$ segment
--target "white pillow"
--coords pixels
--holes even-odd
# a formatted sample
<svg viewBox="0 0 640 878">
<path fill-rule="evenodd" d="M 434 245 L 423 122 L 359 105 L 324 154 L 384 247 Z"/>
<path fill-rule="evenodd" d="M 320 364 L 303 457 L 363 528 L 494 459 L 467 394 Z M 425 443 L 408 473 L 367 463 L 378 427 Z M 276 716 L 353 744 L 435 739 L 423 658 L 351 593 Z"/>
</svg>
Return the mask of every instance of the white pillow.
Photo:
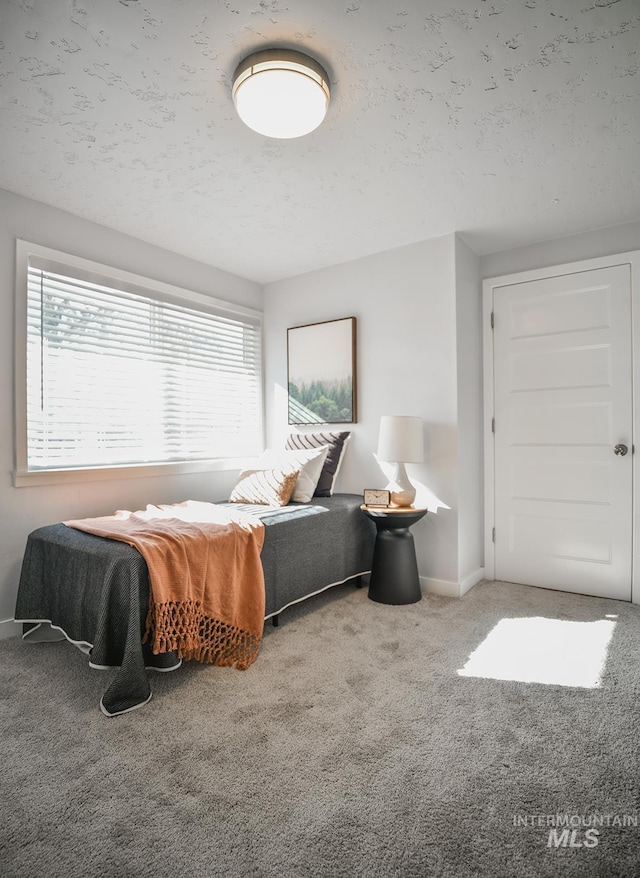
<svg viewBox="0 0 640 878">
<path fill-rule="evenodd" d="M 297 480 L 297 471 L 271 469 L 267 470 L 249 470 L 241 473 L 229 498 L 230 503 L 259 504 L 275 507 L 279 507 L 287 505 L 290 499 Z"/>
<path fill-rule="evenodd" d="M 252 466 L 256 469 L 276 469 L 300 472 L 291 498 L 295 502 L 307 503 L 312 499 L 329 450 L 327 446 L 317 448 L 288 450 L 266 449 Z"/>
</svg>

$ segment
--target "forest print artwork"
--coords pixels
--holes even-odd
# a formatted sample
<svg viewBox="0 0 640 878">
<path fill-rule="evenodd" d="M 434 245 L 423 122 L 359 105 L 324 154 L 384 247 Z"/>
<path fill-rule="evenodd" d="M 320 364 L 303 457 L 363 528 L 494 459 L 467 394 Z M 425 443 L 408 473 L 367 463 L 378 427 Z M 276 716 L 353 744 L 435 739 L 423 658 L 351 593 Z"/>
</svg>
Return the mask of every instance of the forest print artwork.
<svg viewBox="0 0 640 878">
<path fill-rule="evenodd" d="M 288 328 L 288 421 L 290 425 L 321 423 L 356 423 L 356 404 L 355 344 L 356 318 L 351 317 L 331 321 Z"/>
</svg>

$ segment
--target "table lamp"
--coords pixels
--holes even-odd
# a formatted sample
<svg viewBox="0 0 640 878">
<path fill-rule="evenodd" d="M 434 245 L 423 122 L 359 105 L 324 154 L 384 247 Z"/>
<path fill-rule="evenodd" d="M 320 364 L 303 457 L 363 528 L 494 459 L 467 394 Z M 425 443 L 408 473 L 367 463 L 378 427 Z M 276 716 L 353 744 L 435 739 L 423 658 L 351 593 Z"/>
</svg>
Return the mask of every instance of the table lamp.
<svg viewBox="0 0 640 878">
<path fill-rule="evenodd" d="M 391 505 L 398 507 L 411 507 L 417 492 L 409 480 L 404 463 L 418 463 L 423 461 L 423 427 L 421 418 L 409 416 L 381 416 L 377 456 L 379 460 L 394 463 L 396 467 L 394 475 L 387 488 L 390 492 Z"/>
</svg>

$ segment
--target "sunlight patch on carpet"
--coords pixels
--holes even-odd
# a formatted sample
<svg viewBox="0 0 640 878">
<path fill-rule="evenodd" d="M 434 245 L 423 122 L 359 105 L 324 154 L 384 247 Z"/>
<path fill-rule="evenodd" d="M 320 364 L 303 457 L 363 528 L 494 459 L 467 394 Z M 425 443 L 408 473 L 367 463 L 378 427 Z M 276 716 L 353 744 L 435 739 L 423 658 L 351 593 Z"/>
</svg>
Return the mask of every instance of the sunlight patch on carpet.
<svg viewBox="0 0 640 878">
<path fill-rule="evenodd" d="M 595 689 L 600 686 L 609 646 L 616 623 L 613 616 L 596 621 L 580 622 L 537 617 L 502 619 L 490 632 L 482 643 L 471 653 L 465 666 L 457 672 L 460 676 Z"/>
</svg>

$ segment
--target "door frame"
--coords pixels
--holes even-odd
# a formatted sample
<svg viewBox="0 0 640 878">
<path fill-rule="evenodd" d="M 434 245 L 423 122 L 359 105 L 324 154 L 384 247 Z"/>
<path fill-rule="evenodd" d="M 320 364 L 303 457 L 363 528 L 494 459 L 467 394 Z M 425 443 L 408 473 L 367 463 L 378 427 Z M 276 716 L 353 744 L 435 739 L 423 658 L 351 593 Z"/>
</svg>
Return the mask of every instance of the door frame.
<svg viewBox="0 0 640 878">
<path fill-rule="evenodd" d="M 483 372 L 484 420 L 483 429 L 484 451 L 484 521 L 485 577 L 490 580 L 495 579 L 495 549 L 493 539 L 493 532 L 495 524 L 495 467 L 493 422 L 494 414 L 494 337 L 491 323 L 495 289 L 499 287 L 554 277 L 559 275 L 623 265 L 630 266 L 631 282 L 631 346 L 632 368 L 632 418 L 633 442 L 640 436 L 640 348 L 635 347 L 640 337 L 640 250 L 625 253 L 557 265 L 483 279 Z M 632 490 L 632 565 L 631 602 L 640 605 L 640 566 L 634 563 L 640 544 L 640 516 L 636 512 L 640 507 L 640 465 L 633 466 Z"/>
</svg>

